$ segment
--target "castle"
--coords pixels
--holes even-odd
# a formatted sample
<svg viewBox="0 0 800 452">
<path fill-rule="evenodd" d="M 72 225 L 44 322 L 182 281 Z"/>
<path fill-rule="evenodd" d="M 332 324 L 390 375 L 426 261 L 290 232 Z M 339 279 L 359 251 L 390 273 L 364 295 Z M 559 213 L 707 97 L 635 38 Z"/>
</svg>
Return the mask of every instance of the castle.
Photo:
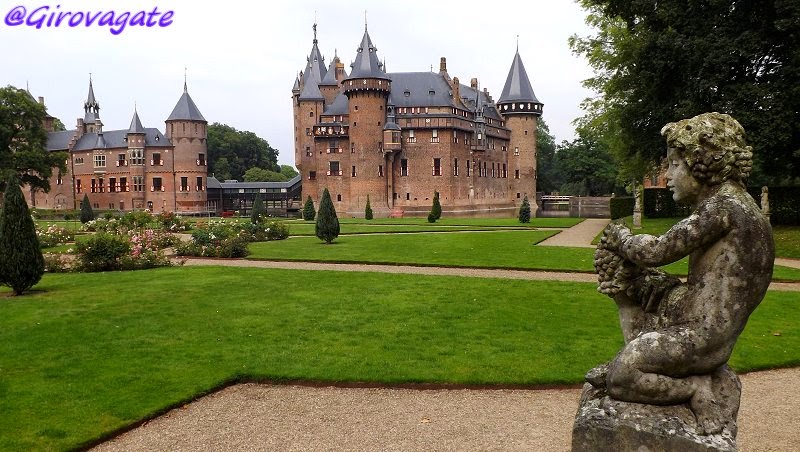
<svg viewBox="0 0 800 452">
<path fill-rule="evenodd" d="M 88 95 L 84 105 L 84 118 L 78 118 L 75 130 L 54 131 L 54 118 L 47 116 L 44 127 L 48 130 L 47 151 L 67 151 L 69 156 L 66 174 L 55 170 L 50 182 L 51 190 L 47 193 L 31 190 L 25 190 L 29 206 L 47 209 L 76 209 L 86 194 L 93 208 L 124 211 L 147 209 L 153 212 L 170 211 L 181 213 L 207 211 L 206 181 L 207 177 L 207 122 L 190 96 L 185 82 L 183 93 L 166 121 L 165 134 L 156 128 L 144 128 L 135 108 L 129 128 L 119 130 L 104 130 L 100 115 L 100 106 L 95 97 L 91 79 Z"/>
<path fill-rule="evenodd" d="M 446 58 L 441 58 L 439 72 L 415 72 L 387 73 L 366 27 L 349 74 L 337 56 L 327 67 L 318 47 L 315 23 L 313 45 L 305 67 L 296 78 L 292 92 L 294 116 L 295 163 L 303 178 L 303 199 L 310 195 L 318 207 L 323 190 L 328 188 L 337 211 L 348 216 L 363 216 L 368 195 L 376 216 L 424 215 L 430 210 L 434 193 L 439 192 L 441 205 L 447 215 L 513 215 L 524 197 L 528 197 L 535 213 L 537 122 L 544 106 L 536 97 L 518 51 L 515 55 L 500 98 L 495 103 L 486 89 L 480 91 L 476 78 L 467 86 L 447 73 Z"/>
</svg>

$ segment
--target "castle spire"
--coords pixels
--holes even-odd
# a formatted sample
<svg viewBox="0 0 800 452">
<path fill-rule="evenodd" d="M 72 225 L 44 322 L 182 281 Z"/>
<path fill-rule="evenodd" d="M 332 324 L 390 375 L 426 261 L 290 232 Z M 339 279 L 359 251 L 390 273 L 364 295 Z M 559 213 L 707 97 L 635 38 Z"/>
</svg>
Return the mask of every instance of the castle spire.
<svg viewBox="0 0 800 452">
<path fill-rule="evenodd" d="M 530 113 L 541 116 L 543 104 L 536 97 L 517 48 L 501 97 L 497 100 L 503 114 L 526 113 Z"/>
<path fill-rule="evenodd" d="M 88 94 L 87 99 L 84 104 L 84 108 L 85 112 L 84 121 L 85 124 L 94 124 L 99 118 L 99 104 L 96 100 L 93 88 L 92 78 L 90 72 L 89 90 Z"/>
<path fill-rule="evenodd" d="M 353 69 L 348 78 L 377 78 L 386 79 L 387 77 L 377 56 L 377 49 L 372 42 L 368 32 L 365 26 L 365 31 L 361 42 L 357 50 L 356 60 L 350 65 Z"/>
<path fill-rule="evenodd" d="M 193 101 L 188 92 L 186 81 L 184 82 L 184 91 L 170 115 L 166 121 L 177 120 L 183 120 L 207 122 Z M 135 113 L 135 117 L 138 118 L 138 114 Z"/>
<path fill-rule="evenodd" d="M 146 131 L 143 126 L 139 118 L 138 113 L 136 106 L 135 108 L 131 123 L 128 132 L 129 134 L 134 133 L 140 133 L 144 134 Z"/>
</svg>

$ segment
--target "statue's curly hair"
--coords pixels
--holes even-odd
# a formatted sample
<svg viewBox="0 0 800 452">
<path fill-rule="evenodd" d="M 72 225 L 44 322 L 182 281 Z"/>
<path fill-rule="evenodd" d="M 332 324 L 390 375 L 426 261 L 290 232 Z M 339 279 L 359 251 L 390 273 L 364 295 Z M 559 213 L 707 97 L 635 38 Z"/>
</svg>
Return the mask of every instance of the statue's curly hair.
<svg viewBox="0 0 800 452">
<path fill-rule="evenodd" d="M 732 180 L 744 186 L 752 168 L 752 147 L 746 144 L 744 130 L 737 120 L 726 114 L 711 112 L 665 125 L 661 130 L 661 135 L 665 137 L 669 148 L 675 150 L 687 163 L 694 177 L 703 184 L 716 185 L 728 180 Z"/>
</svg>

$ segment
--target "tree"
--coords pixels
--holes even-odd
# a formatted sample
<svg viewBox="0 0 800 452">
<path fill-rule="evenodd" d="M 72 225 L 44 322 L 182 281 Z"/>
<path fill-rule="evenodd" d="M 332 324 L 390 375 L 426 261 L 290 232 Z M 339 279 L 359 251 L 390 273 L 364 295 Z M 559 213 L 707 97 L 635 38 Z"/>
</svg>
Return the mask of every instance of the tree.
<svg viewBox="0 0 800 452">
<path fill-rule="evenodd" d="M 562 195 L 588 196 L 600 196 L 609 194 L 614 190 L 617 177 L 617 171 L 613 159 L 606 149 L 603 143 L 590 137 L 581 136 L 571 142 L 564 141 L 558 147 L 554 164 L 558 176 L 562 183 L 559 190 Z"/>
<path fill-rule="evenodd" d="M 755 152 L 754 182 L 770 179 L 776 183 L 800 177 L 800 86 L 797 82 L 800 70 L 800 5 L 796 0 L 730 1 L 707 1 L 687 2 L 679 0 L 652 2 L 620 0 L 581 0 L 581 4 L 589 13 L 587 22 L 598 30 L 596 36 L 572 37 L 569 42 L 573 52 L 586 56 L 596 75 L 583 83 L 601 95 L 584 102 L 586 113 L 579 125 L 596 130 L 620 165 L 625 177 L 639 179 L 656 165 L 664 154 L 664 141 L 659 132 L 666 123 L 712 111 L 731 114 L 744 126 Z"/>
<path fill-rule="evenodd" d="M 441 218 L 442 209 L 441 206 L 439 199 L 439 192 L 435 190 L 434 195 L 433 202 L 431 212 L 432 213 L 435 220 L 437 220 Z"/>
<path fill-rule="evenodd" d="M 261 194 L 257 194 L 255 199 L 253 205 L 251 213 L 251 222 L 254 224 L 258 224 L 265 213 L 265 209 L 263 201 L 260 195 Z"/>
<path fill-rule="evenodd" d="M 284 182 L 289 180 L 284 174 L 277 172 L 257 167 L 252 167 L 245 172 L 243 178 L 245 182 Z"/>
<path fill-rule="evenodd" d="M 369 195 L 367 195 L 367 197 L 365 209 L 365 219 L 368 220 L 372 220 L 373 218 L 373 212 L 371 207 Z"/>
<path fill-rule="evenodd" d="M 281 168 L 277 164 L 278 151 L 271 147 L 268 142 L 249 131 L 240 131 L 230 126 L 218 123 L 214 123 L 208 126 L 207 142 L 209 171 L 226 179 L 242 180 L 246 171 L 251 168 L 256 167 L 275 172 L 280 172 Z M 220 161 L 224 158 L 225 162 Z"/>
<path fill-rule="evenodd" d="M 287 179 L 285 180 L 289 180 L 295 177 L 299 174 L 295 168 L 293 166 L 289 165 L 280 165 L 280 173 L 284 175 Z"/>
<path fill-rule="evenodd" d="M 520 223 L 529 223 L 531 218 L 531 209 L 529 201 L 527 196 L 525 196 L 519 210 L 518 218 Z"/>
<path fill-rule="evenodd" d="M 302 212 L 302 216 L 305 221 L 312 221 L 315 219 L 316 213 L 314 205 L 312 198 L 309 195 L 306 201 Z"/>
<path fill-rule="evenodd" d="M 16 295 L 20 295 L 39 282 L 44 272 L 44 260 L 40 247 L 34 223 L 19 185 L 19 181 L 13 176 L 8 182 L 3 198 L 3 205 L 0 211 L 0 283 L 11 287 Z"/>
<path fill-rule="evenodd" d="M 69 158 L 65 152 L 47 152 L 47 134 L 43 122 L 47 115 L 44 106 L 33 100 L 27 91 L 10 86 L 0 89 L 0 183 L 13 177 L 22 185 L 27 185 L 33 189 L 48 192 L 50 188 L 49 178 L 52 176 L 54 167 L 66 173 L 65 161 Z M 6 187 L 0 186 L 4 191 Z"/>
<path fill-rule="evenodd" d="M 537 124 L 537 190 L 546 193 L 550 193 L 558 190 L 561 184 L 559 177 L 555 168 L 555 156 L 556 146 L 554 136 L 550 134 L 549 128 L 543 118 L 539 117 Z"/>
<path fill-rule="evenodd" d="M 87 194 L 85 194 L 83 200 L 82 198 L 80 213 L 80 220 L 82 223 L 86 223 L 95 219 L 94 213 Z"/>
<path fill-rule="evenodd" d="M 327 244 L 329 244 L 339 235 L 340 229 L 338 218 L 329 192 L 327 188 L 325 188 L 321 199 L 316 221 L 315 230 L 316 236 Z"/>
</svg>

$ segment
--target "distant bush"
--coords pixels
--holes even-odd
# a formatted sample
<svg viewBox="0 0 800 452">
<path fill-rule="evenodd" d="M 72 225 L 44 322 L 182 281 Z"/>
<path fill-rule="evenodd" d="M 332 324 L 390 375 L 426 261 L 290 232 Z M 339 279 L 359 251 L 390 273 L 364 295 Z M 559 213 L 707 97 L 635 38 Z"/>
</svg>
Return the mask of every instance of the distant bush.
<svg viewBox="0 0 800 452">
<path fill-rule="evenodd" d="M 88 194 L 85 194 L 83 200 L 82 198 L 80 213 L 80 221 L 83 223 L 87 223 L 87 222 L 95 219 L 94 213 L 92 209 L 91 204 L 88 197 Z"/>
<path fill-rule="evenodd" d="M 650 218 L 684 217 L 688 216 L 691 210 L 688 206 L 680 206 L 673 200 L 672 193 L 668 188 L 645 188 L 643 191 L 643 213 L 645 217 Z"/>
<path fill-rule="evenodd" d="M 316 214 L 314 204 L 312 199 L 309 195 L 303 207 L 302 218 L 306 221 L 314 221 Z"/>
<path fill-rule="evenodd" d="M 50 224 L 47 228 L 43 228 L 38 225 L 36 227 L 36 233 L 39 240 L 39 244 L 41 248 L 47 248 L 70 242 L 74 240 L 74 234 L 66 228 L 54 224 Z"/>
<path fill-rule="evenodd" d="M 789 225 L 800 226 L 800 187 L 769 187 L 768 197 L 770 206 L 770 220 L 773 225 Z M 756 203 L 760 205 L 761 187 L 749 187 L 748 191 L 754 198 Z"/>
<path fill-rule="evenodd" d="M 531 210 L 530 203 L 527 196 L 525 196 L 520 207 L 518 217 L 520 223 L 529 223 L 531 218 Z"/>
</svg>

